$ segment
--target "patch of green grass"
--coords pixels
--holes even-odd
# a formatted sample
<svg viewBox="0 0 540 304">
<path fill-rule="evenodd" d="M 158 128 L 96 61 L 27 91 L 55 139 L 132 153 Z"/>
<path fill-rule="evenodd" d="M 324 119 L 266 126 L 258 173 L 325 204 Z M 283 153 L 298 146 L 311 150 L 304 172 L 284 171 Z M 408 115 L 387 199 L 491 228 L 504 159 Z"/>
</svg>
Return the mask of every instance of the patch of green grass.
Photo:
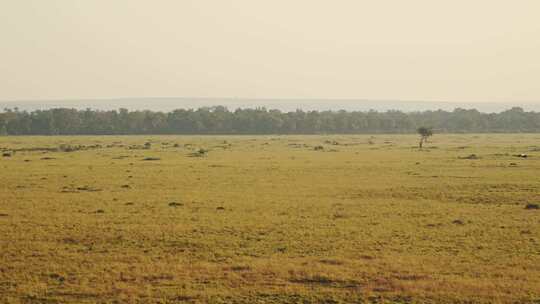
<svg viewBox="0 0 540 304">
<path fill-rule="evenodd" d="M 540 203 L 540 152 L 537 148 L 540 135 L 483 135 L 436 135 L 422 151 L 416 148 L 418 137 L 409 135 L 343 136 L 235 136 L 0 137 L 0 149 L 14 152 L 0 160 L 0 299 L 10 303 L 180 302 L 195 303 L 534 303 L 540 299 L 540 211 L 525 206 Z M 512 156 L 527 152 L 527 159 Z M 190 157 L 203 151 L 205 157 Z M 90 148 L 58 149 L 65 146 Z"/>
</svg>

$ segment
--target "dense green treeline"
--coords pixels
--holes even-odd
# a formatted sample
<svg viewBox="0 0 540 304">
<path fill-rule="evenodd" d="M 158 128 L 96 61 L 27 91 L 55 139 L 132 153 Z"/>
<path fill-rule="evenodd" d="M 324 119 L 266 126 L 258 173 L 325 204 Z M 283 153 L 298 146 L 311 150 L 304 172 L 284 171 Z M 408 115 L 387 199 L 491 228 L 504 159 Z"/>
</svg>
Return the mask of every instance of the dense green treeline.
<svg viewBox="0 0 540 304">
<path fill-rule="evenodd" d="M 306 111 L 284 112 L 262 108 L 229 110 L 222 106 L 194 109 L 180 109 L 169 112 L 139 111 L 129 111 L 125 109 L 106 111 L 88 109 L 84 110 L 61 108 L 28 112 L 15 109 L 6 109 L 0 113 L 0 135 L 43 135 L 106 134 L 310 134 L 333 133 L 414 133 L 419 126 L 430 126 L 438 133 L 491 132 L 540 132 L 540 112 L 528 112 L 516 107 L 500 113 L 482 113 L 476 110 L 456 109 L 450 112 L 441 110 L 435 111 L 414 112 L 388 111 L 384 112 L 370 111 L 366 112 L 330 111 Z"/>
</svg>

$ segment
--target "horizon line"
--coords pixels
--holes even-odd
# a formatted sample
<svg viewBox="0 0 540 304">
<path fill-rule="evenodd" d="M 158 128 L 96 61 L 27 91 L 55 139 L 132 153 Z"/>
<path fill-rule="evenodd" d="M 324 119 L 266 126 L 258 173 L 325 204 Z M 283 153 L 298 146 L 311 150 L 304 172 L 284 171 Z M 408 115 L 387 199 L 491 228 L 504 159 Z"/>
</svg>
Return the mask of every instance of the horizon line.
<svg viewBox="0 0 540 304">
<path fill-rule="evenodd" d="M 170 96 L 153 96 L 149 97 L 100 97 L 94 98 L 90 97 L 86 98 L 43 98 L 34 99 L 30 98 L 18 99 L 0 99 L 0 103 L 35 102 L 56 102 L 60 101 L 64 102 L 69 101 L 96 101 L 125 100 L 164 99 L 201 100 L 216 100 L 239 101 L 324 101 L 344 101 L 348 102 L 355 101 L 382 102 L 406 102 L 433 103 L 457 104 L 461 103 L 484 104 L 501 104 L 501 105 L 514 103 L 529 104 L 535 105 L 540 104 L 540 100 L 533 101 L 529 100 L 525 101 L 491 101 L 487 100 L 465 101 L 437 100 L 413 99 L 387 99 L 349 98 L 336 98 L 316 97 L 312 98 L 304 97 L 230 97 L 192 97 Z"/>
</svg>

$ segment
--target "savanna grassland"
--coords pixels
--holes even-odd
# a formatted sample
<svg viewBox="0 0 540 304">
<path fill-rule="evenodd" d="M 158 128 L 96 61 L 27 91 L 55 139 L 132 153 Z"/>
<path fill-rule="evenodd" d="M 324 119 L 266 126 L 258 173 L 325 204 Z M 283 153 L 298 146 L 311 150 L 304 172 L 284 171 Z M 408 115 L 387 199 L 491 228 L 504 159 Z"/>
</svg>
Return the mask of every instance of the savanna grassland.
<svg viewBox="0 0 540 304">
<path fill-rule="evenodd" d="M 335 136 L 130 136 L 74 137 L 0 137 L 4 157 L 0 157 L 0 303 L 414 303 L 540 303 L 540 210 L 536 209 L 540 203 L 540 134 L 436 135 L 420 152 L 416 135 Z M 528 157 L 516 157 L 524 152 Z"/>
</svg>

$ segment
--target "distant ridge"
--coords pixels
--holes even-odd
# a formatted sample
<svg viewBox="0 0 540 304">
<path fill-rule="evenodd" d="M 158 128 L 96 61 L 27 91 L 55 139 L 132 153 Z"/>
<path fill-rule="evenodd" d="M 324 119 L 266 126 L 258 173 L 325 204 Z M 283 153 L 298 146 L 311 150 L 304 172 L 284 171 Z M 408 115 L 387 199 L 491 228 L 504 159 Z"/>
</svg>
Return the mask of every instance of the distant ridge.
<svg viewBox="0 0 540 304">
<path fill-rule="evenodd" d="M 47 100 L 24 100 L 0 101 L 0 109 L 17 107 L 21 110 L 31 111 L 39 109 L 62 108 L 60 107 L 82 109 L 88 108 L 102 110 L 110 110 L 122 108 L 135 110 L 169 111 L 182 108 L 197 108 L 221 105 L 233 110 L 237 108 L 250 108 L 265 107 L 269 109 L 278 109 L 284 111 L 294 111 L 298 109 L 307 110 L 332 110 L 365 111 L 374 110 L 379 111 L 396 110 L 407 112 L 434 110 L 441 110 L 451 111 L 456 108 L 473 109 L 486 113 L 498 113 L 514 107 L 521 107 L 527 111 L 540 112 L 540 103 L 506 103 L 484 102 L 472 102 L 468 103 L 460 102 L 418 101 L 348 99 L 305 99 L 253 98 L 197 98 L 175 97 L 156 97 L 154 98 L 121 98 L 99 99 L 69 99 Z"/>
</svg>

